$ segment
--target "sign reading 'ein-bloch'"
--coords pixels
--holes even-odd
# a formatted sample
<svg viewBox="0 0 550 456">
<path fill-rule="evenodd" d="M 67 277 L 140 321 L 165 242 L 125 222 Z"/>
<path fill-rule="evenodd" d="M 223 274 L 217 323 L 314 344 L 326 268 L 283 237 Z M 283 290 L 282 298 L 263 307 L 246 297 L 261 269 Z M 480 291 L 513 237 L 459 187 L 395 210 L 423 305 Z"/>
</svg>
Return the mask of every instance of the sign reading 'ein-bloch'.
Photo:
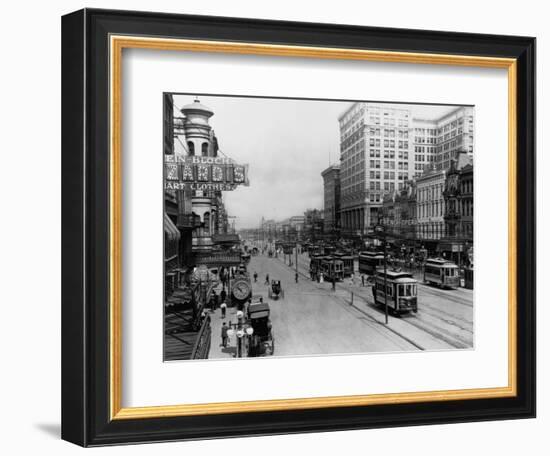
<svg viewBox="0 0 550 456">
<path fill-rule="evenodd" d="M 248 165 L 240 165 L 235 163 L 232 159 L 223 157 L 180 156 L 176 155 L 165 155 L 164 165 L 165 167 L 165 189 L 170 190 L 203 190 L 230 191 L 235 189 L 239 185 L 248 186 Z"/>
</svg>

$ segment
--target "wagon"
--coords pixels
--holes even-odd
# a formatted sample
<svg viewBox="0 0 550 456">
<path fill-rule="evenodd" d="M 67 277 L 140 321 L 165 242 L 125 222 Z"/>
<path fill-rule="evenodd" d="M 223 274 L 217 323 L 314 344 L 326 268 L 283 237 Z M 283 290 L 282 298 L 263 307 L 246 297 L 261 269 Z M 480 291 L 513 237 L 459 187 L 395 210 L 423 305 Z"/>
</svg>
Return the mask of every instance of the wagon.
<svg viewBox="0 0 550 456">
<path fill-rule="evenodd" d="M 268 287 L 268 298 L 276 300 L 280 298 L 283 299 L 284 297 L 284 291 L 282 287 L 281 282 L 280 280 L 272 280 L 270 285 Z"/>
<path fill-rule="evenodd" d="M 253 330 L 248 343 L 248 357 L 256 357 L 273 355 L 275 346 L 272 325 L 270 319 L 270 308 L 268 303 L 260 302 L 249 304 L 248 311 L 248 324 Z"/>
</svg>

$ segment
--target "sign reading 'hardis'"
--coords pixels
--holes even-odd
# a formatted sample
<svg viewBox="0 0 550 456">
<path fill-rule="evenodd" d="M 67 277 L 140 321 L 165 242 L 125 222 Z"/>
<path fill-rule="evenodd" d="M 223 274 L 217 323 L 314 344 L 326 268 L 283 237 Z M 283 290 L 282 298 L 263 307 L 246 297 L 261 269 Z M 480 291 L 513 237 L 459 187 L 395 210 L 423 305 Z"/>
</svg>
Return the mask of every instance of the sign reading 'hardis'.
<svg viewBox="0 0 550 456">
<path fill-rule="evenodd" d="M 248 175 L 248 165 L 241 165 L 237 164 L 231 159 L 223 157 L 200 157 L 195 156 L 189 157 L 173 155 L 165 155 L 165 188 L 173 190 L 210 190 L 227 191 L 234 190 L 237 185 L 249 186 Z"/>
</svg>

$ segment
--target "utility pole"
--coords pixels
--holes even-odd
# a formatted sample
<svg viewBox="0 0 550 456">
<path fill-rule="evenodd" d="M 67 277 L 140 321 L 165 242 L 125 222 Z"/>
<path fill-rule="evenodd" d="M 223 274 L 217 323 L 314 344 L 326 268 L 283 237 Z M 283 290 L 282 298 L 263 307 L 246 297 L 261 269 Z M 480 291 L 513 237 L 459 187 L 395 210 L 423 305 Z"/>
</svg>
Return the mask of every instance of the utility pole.
<svg viewBox="0 0 550 456">
<path fill-rule="evenodd" d="M 335 257 L 336 256 L 332 255 L 332 263 L 333 267 L 332 276 L 332 290 L 335 291 L 336 291 L 336 286 L 335 288 L 336 282 L 335 265 Z"/>
<path fill-rule="evenodd" d="M 296 278 L 296 282 L 298 282 L 298 242 L 296 242 L 295 251 L 295 262 Z"/>
<path fill-rule="evenodd" d="M 379 233 L 378 238 L 382 240 L 383 244 L 384 264 L 384 296 L 385 318 L 385 324 L 388 324 L 388 316 L 387 293 L 387 241 L 386 243 L 387 238 L 386 227 L 380 223 L 382 218 L 379 216 L 378 220 L 378 224 L 375 229 Z"/>
<path fill-rule="evenodd" d="M 383 243 L 384 241 L 384 292 L 385 314 L 385 324 L 388 324 L 388 315 L 387 294 L 387 250 L 386 233 L 384 228 Z"/>
</svg>

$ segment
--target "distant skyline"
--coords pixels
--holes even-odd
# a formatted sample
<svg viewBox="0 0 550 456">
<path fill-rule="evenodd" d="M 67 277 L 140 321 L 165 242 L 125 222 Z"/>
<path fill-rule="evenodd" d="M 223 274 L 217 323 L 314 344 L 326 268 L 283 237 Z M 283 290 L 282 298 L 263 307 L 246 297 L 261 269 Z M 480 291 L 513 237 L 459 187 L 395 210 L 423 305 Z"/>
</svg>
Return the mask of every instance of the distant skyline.
<svg viewBox="0 0 550 456">
<path fill-rule="evenodd" d="M 241 164 L 249 164 L 250 187 L 239 187 L 233 191 L 224 192 L 224 201 L 229 215 L 236 216 L 235 229 L 258 227 L 262 217 L 269 219 L 282 220 L 295 215 L 302 215 L 309 208 L 323 209 L 323 183 L 321 172 L 331 164 L 339 164 L 339 128 L 338 117 L 353 104 L 352 102 L 211 96 L 198 95 L 200 102 L 210 108 L 215 114 L 209 119 L 219 141 L 220 154 L 231 158 Z M 414 105 L 409 106 L 413 117 L 424 119 L 438 118 L 457 108 L 456 106 Z M 181 116 L 179 109 L 193 102 L 195 95 L 179 95 L 174 95 L 175 115 Z M 407 103 L 383 103 L 392 106 L 403 106 Z M 175 141 L 175 150 L 183 150 L 182 145 Z"/>
</svg>

